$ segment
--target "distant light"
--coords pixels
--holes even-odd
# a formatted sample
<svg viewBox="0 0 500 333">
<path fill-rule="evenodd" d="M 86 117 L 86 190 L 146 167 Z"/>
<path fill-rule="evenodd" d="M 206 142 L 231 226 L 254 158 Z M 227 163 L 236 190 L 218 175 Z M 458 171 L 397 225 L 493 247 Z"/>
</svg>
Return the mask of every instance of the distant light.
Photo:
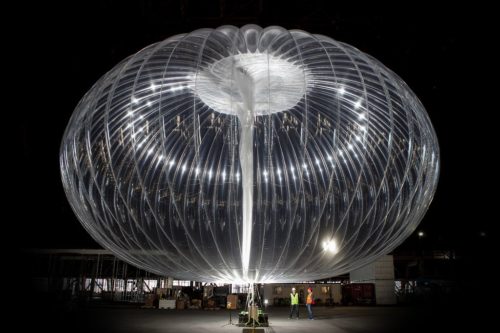
<svg viewBox="0 0 500 333">
<path fill-rule="evenodd" d="M 365 119 L 366 118 L 365 113 L 360 113 L 358 118 L 361 120 Z"/>
<path fill-rule="evenodd" d="M 131 100 L 133 104 L 138 104 L 139 100 L 137 98 L 133 97 L 132 98 Z"/>
<path fill-rule="evenodd" d="M 155 92 L 156 86 L 153 82 L 150 86 L 150 88 L 153 92 L 154 90 Z"/>
<path fill-rule="evenodd" d="M 424 232 L 423 231 L 419 231 L 418 234 L 419 237 L 423 237 L 424 236 Z"/>
<path fill-rule="evenodd" d="M 482 231 L 478 234 L 482 237 L 486 237 L 486 232 Z"/>
<path fill-rule="evenodd" d="M 269 304 L 268 303 L 268 299 L 265 299 L 264 302 L 265 305 Z"/>
<path fill-rule="evenodd" d="M 339 88 L 338 91 L 339 94 L 342 95 L 345 93 L 345 89 L 343 86 Z"/>
<path fill-rule="evenodd" d="M 323 250 L 335 254 L 338 252 L 337 244 L 336 244 L 335 240 L 330 240 L 328 241 L 324 241 L 322 245 L 323 245 Z"/>
</svg>

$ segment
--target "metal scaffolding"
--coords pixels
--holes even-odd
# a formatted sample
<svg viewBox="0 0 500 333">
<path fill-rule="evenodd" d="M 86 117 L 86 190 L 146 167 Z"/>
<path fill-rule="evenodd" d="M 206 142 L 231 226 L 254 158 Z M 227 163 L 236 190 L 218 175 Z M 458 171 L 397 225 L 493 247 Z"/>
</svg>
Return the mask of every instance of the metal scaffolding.
<svg viewBox="0 0 500 333">
<path fill-rule="evenodd" d="M 147 294 L 155 294 L 160 287 L 170 294 L 173 287 L 173 279 L 163 276 L 159 276 L 130 265 L 114 256 L 110 251 L 97 249 L 51 249 L 49 250 L 30 250 L 25 252 L 28 273 L 33 284 L 35 291 L 53 295 L 60 299 L 84 299 L 88 300 L 95 299 L 140 303 L 144 303 Z"/>
</svg>

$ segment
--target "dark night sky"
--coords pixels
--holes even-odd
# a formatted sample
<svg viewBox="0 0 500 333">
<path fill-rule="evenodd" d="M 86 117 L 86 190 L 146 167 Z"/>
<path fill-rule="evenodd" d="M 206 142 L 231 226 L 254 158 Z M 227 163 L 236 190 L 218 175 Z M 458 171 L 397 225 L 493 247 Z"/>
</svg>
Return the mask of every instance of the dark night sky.
<svg viewBox="0 0 500 333">
<path fill-rule="evenodd" d="M 95 6 L 87 2 L 69 1 L 56 9 L 51 7 L 35 8 L 21 15 L 27 32 L 16 34 L 16 50 L 20 50 L 17 59 L 26 71 L 18 84 L 31 87 L 21 100 L 16 131 L 22 145 L 17 170 L 22 186 L 17 189 L 19 240 L 21 248 L 69 248 L 98 247 L 75 218 L 64 195 L 60 179 L 58 155 L 60 141 L 69 118 L 79 100 L 97 79 L 124 58 L 146 46 L 175 34 L 189 32 L 198 28 L 231 24 L 239 26 L 253 22 L 262 26 L 279 25 L 289 29 L 302 29 L 312 33 L 319 33 L 350 44 L 375 57 L 403 78 L 423 102 L 435 127 L 441 147 L 441 177 L 435 198 L 419 229 L 426 231 L 425 245 L 431 248 L 454 248 L 463 249 L 492 241 L 493 233 L 489 207 L 494 207 L 493 195 L 485 192 L 488 187 L 493 187 L 497 165 L 491 162 L 494 131 L 492 117 L 497 110 L 492 106 L 496 96 L 487 91 L 486 86 L 494 83 L 489 66 L 497 61 L 489 52 L 497 38 L 493 31 L 492 10 L 463 7 L 454 4 L 453 8 L 444 9 L 422 6 L 395 11 L 384 8 L 371 8 L 348 11 L 316 1 L 306 1 L 307 5 L 295 5 L 286 0 L 284 8 L 261 1 L 246 1 L 244 6 L 225 1 L 196 5 L 197 1 L 175 1 L 145 1 L 129 6 L 120 1 L 102 1 Z M 417 237 L 413 235 L 400 248 L 409 250 L 415 245 Z M 226 3 L 221 12 L 220 3 Z"/>
</svg>

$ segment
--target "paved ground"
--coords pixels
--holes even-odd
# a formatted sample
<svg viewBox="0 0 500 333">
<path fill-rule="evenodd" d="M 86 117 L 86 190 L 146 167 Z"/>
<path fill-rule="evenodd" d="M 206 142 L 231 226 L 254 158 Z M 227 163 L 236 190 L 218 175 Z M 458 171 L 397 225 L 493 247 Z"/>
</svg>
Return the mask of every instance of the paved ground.
<svg viewBox="0 0 500 333">
<path fill-rule="evenodd" d="M 316 333 L 329 332 L 348 333 L 371 332 L 450 332 L 471 328 L 478 332 L 488 332 L 493 328 L 486 330 L 487 325 L 485 319 L 487 315 L 482 311 L 472 311 L 458 307 L 441 305 L 437 306 L 428 305 L 419 307 L 383 307 L 379 306 L 367 307 L 315 307 L 315 320 L 306 320 L 306 309 L 301 307 L 301 319 L 288 320 L 288 308 L 268 308 L 270 327 L 264 329 L 265 333 L 284 333 L 307 332 Z M 31 307 L 19 310 L 15 328 L 32 327 L 40 332 L 45 331 L 54 332 L 58 331 L 71 332 L 121 332 L 134 333 L 143 332 L 147 333 L 190 332 L 196 333 L 225 332 L 243 332 L 242 328 L 229 324 L 230 311 L 226 310 L 213 311 L 199 310 L 171 310 L 141 309 L 135 306 L 90 306 L 68 309 L 46 307 L 33 301 Z M 237 313 L 231 311 L 233 322 L 237 321 Z"/>
</svg>

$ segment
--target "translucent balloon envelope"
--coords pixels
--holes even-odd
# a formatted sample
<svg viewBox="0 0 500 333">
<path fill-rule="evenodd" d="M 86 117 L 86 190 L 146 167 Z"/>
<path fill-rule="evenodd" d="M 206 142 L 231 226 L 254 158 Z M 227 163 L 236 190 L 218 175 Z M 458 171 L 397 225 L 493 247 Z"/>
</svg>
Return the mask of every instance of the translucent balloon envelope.
<svg viewBox="0 0 500 333">
<path fill-rule="evenodd" d="M 226 26 L 178 35 L 147 47 L 124 60 L 103 76 L 80 101 L 64 134 L 60 158 L 64 188 L 74 211 L 83 225 L 96 241 L 125 261 L 155 273 L 191 280 L 246 282 L 300 281 L 330 277 L 347 272 L 391 251 L 414 231 L 431 202 L 437 183 L 439 167 L 439 149 L 434 131 L 423 106 L 415 95 L 399 77 L 375 59 L 351 46 L 324 36 L 274 26 L 263 29 L 253 24 L 241 28 Z"/>
</svg>

